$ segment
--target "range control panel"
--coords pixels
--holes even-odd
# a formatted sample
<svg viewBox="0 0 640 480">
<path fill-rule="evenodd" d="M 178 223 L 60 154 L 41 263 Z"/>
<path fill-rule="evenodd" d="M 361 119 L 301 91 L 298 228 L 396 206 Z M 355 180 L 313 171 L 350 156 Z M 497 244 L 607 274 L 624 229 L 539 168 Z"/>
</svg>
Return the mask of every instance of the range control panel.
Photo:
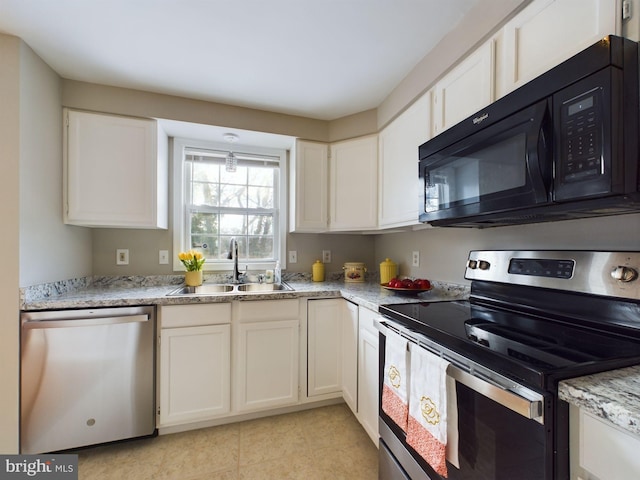
<svg viewBox="0 0 640 480">
<path fill-rule="evenodd" d="M 523 258 L 512 258 L 509 263 L 508 273 L 513 274 L 568 279 L 572 277 L 575 264 L 574 260 L 537 259 Z"/>
<path fill-rule="evenodd" d="M 640 252 L 567 251 L 471 251 L 466 264 L 465 280 L 494 282 L 617 297 L 640 300 Z"/>
</svg>

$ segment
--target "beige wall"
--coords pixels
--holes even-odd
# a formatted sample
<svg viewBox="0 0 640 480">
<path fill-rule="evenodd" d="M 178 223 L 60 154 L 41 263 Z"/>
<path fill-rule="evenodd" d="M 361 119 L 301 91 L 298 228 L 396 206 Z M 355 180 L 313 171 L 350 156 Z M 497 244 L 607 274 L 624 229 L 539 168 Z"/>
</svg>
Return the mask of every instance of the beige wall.
<svg viewBox="0 0 640 480">
<path fill-rule="evenodd" d="M 61 78 L 26 45 L 22 43 L 20 86 L 20 123 L 21 127 L 20 162 L 20 285 L 25 286 L 91 275 L 92 271 L 92 257 L 91 229 L 63 225 L 62 186 L 63 188 Z"/>
<path fill-rule="evenodd" d="M 20 274 L 19 269 L 19 187 L 20 125 L 19 85 L 20 65 L 20 40 L 14 37 L 0 35 L 0 117 L 0 160 L 3 172 L 0 193 L 0 217 L 3 223 L 3 233 L 0 237 L 0 251 L 4 252 L 3 267 L 3 274 L 0 278 L 0 386 L 0 453 L 18 453 L 18 384 L 19 366 L 18 291 Z"/>
<path fill-rule="evenodd" d="M 209 102 L 124 88 L 112 87 L 64 79 L 63 83 L 62 104 L 67 107 L 109 113 L 135 116 L 161 118 L 195 123 L 294 136 L 312 140 L 329 141 L 329 124 L 325 121 Z"/>
</svg>

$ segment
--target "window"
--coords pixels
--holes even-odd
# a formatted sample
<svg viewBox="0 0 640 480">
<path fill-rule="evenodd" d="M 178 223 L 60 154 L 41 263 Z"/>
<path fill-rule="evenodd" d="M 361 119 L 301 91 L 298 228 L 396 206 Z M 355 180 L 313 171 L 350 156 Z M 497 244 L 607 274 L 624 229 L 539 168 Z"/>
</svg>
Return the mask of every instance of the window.
<svg viewBox="0 0 640 480">
<path fill-rule="evenodd" d="M 232 151 L 237 159 L 237 167 L 234 173 L 226 170 L 225 161 L 230 145 L 174 139 L 174 269 L 183 269 L 177 258 L 177 252 L 192 249 L 201 251 L 207 259 L 204 266 L 205 270 L 232 270 L 228 256 L 231 239 L 238 241 L 240 270 L 247 268 L 251 270 L 272 268 L 275 261 L 283 259 L 286 218 L 285 163 L 286 151 L 264 148 L 239 147 Z"/>
</svg>

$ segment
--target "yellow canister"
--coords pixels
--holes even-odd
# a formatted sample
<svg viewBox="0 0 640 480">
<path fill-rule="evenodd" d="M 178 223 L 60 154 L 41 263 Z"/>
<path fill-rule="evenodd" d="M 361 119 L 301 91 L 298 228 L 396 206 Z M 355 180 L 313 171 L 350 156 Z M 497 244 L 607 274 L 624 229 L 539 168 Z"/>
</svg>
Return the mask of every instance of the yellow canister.
<svg viewBox="0 0 640 480">
<path fill-rule="evenodd" d="M 365 281 L 365 276 L 366 268 L 364 263 L 360 262 L 345 262 L 343 268 L 344 272 L 345 282 L 351 282 L 356 283 Z"/>
<path fill-rule="evenodd" d="M 382 262 L 380 264 L 380 284 L 387 284 L 389 281 L 397 276 L 397 264 L 392 261 L 388 257 Z"/>
<path fill-rule="evenodd" d="M 312 266 L 312 280 L 315 282 L 323 282 L 325 279 L 325 266 L 320 260 L 316 260 L 316 261 Z"/>
</svg>

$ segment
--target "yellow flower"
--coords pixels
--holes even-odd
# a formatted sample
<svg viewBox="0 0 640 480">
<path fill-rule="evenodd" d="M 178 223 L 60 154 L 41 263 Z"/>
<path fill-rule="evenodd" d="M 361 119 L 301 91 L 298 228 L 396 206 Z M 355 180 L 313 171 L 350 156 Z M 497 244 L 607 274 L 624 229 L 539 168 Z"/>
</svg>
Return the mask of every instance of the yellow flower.
<svg viewBox="0 0 640 480">
<path fill-rule="evenodd" d="M 180 252 L 178 255 L 179 260 L 183 263 L 188 271 L 198 271 L 202 269 L 205 259 L 202 253 L 194 250 L 191 250 L 187 252 Z"/>
</svg>

